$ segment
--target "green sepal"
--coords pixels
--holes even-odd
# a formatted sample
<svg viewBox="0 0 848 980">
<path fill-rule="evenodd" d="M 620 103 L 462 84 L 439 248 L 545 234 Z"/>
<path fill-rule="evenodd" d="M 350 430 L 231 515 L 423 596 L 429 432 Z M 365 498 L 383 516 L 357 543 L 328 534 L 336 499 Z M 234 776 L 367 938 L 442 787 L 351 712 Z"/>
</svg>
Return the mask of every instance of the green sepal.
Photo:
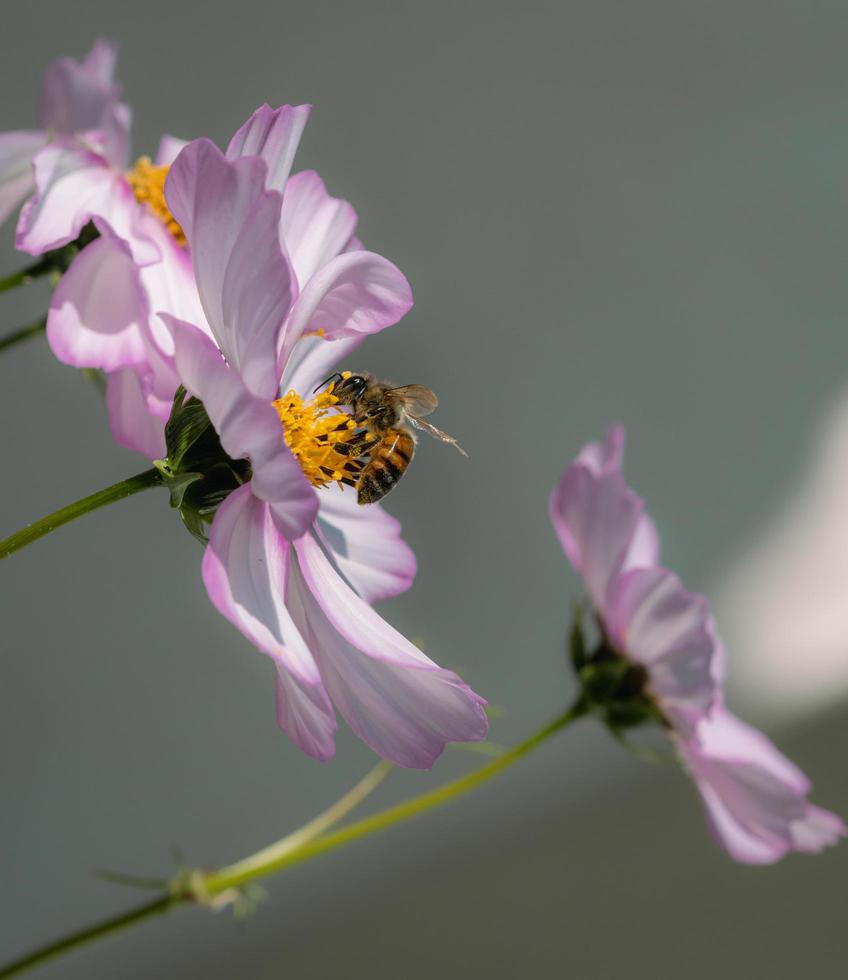
<svg viewBox="0 0 848 980">
<path fill-rule="evenodd" d="M 209 521 L 201 515 L 194 511 L 185 508 L 180 510 L 180 516 L 185 527 L 194 538 L 204 545 L 208 544 L 208 536 L 207 529 Z"/>
<path fill-rule="evenodd" d="M 587 709 L 598 716 L 617 738 L 624 730 L 651 723 L 667 726 L 667 722 L 651 697 L 648 688 L 649 674 L 643 666 L 630 660 L 613 647 L 603 630 L 603 624 L 599 622 L 600 637 L 594 650 L 588 651 L 582 623 L 581 607 L 575 607 L 568 645 L 571 662 L 574 668 Z"/>
<path fill-rule="evenodd" d="M 201 401 L 193 397 L 189 397 L 184 387 L 180 385 L 175 394 L 170 415 L 165 427 L 165 436 L 168 462 L 175 473 L 179 471 L 185 456 L 212 425 Z"/>
<path fill-rule="evenodd" d="M 640 760 L 654 764 L 669 765 L 678 765 L 678 760 L 674 752 L 662 752 L 634 742 L 629 739 L 624 727 L 620 727 L 606 720 L 607 729 L 613 737 L 621 746 Z"/>
<path fill-rule="evenodd" d="M 202 403 L 180 386 L 176 392 L 165 431 L 167 458 L 154 462 L 171 494 L 171 506 L 178 510 L 187 529 L 195 538 L 205 544 L 208 540 L 208 526 L 212 521 L 219 506 L 232 492 L 250 479 L 252 474 L 249 461 L 244 459 L 232 459 L 226 453 Z"/>
<path fill-rule="evenodd" d="M 154 465 L 161 474 L 170 494 L 170 507 L 177 509 L 182 507 L 185 495 L 189 487 L 197 481 L 203 479 L 203 474 L 195 472 L 189 472 L 183 473 L 175 472 L 168 459 L 163 460 L 155 460 Z"/>
<path fill-rule="evenodd" d="M 604 705 L 614 698 L 621 687 L 630 665 L 624 658 L 616 657 L 611 659 L 601 658 L 593 659 L 582 667 L 578 673 L 582 688 L 591 702 L 600 705 Z"/>
<path fill-rule="evenodd" d="M 639 696 L 627 700 L 615 701 L 606 706 L 605 713 L 605 720 L 610 729 L 619 731 L 659 721 L 659 713 L 655 706 L 645 697 Z"/>
<path fill-rule="evenodd" d="M 569 636 L 568 650 L 573 668 L 578 675 L 588 661 L 584 632 L 582 626 L 582 610 L 579 604 L 574 604 L 573 621 Z"/>
</svg>

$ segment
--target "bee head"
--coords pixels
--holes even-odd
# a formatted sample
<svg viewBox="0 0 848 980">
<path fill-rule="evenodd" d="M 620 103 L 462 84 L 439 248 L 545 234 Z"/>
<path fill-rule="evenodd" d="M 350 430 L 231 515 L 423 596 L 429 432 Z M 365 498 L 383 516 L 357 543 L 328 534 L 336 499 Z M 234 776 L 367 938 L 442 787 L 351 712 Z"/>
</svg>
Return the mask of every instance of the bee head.
<svg viewBox="0 0 848 980">
<path fill-rule="evenodd" d="M 333 374 L 320 387 L 333 383 L 332 394 L 338 399 L 340 404 L 350 405 L 362 397 L 369 384 L 368 379 L 364 376 L 345 372 Z"/>
</svg>

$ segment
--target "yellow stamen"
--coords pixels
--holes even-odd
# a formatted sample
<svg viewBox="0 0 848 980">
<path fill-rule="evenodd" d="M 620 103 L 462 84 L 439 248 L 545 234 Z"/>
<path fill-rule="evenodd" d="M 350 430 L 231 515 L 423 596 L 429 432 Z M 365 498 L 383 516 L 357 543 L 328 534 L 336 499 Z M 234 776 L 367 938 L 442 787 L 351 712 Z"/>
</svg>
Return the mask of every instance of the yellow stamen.
<svg viewBox="0 0 848 980">
<path fill-rule="evenodd" d="M 137 200 L 148 207 L 152 213 L 161 220 L 170 233 L 181 246 L 186 245 L 186 238 L 182 229 L 170 211 L 164 196 L 164 185 L 169 169 L 168 165 L 154 166 L 149 157 L 143 156 L 137 160 L 135 166 L 125 175 Z"/>
<path fill-rule="evenodd" d="M 344 413 L 334 410 L 338 400 L 332 393 L 332 385 L 307 403 L 292 389 L 273 403 L 282 423 L 286 442 L 309 480 L 315 487 L 323 487 L 335 482 L 341 484 L 343 478 L 355 479 L 358 467 L 353 461 L 357 455 L 356 451 L 339 451 L 338 446 L 347 446 L 358 432 L 355 421 Z"/>
</svg>

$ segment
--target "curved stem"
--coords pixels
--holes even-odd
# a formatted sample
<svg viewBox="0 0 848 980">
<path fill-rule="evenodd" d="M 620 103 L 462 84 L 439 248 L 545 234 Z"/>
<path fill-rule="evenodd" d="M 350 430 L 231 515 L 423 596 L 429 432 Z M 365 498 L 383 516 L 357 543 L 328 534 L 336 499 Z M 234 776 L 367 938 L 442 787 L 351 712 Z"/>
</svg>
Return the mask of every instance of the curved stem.
<svg viewBox="0 0 848 980">
<path fill-rule="evenodd" d="M 182 900 L 176 896 L 164 895 L 127 912 L 114 916 L 86 929 L 68 935 L 48 945 L 23 956 L 0 969 L 0 979 L 15 976 L 86 944 L 90 943 L 145 920 L 163 914 Z"/>
<path fill-rule="evenodd" d="M 20 328 L 8 335 L 0 339 L 0 351 L 5 350 L 26 339 L 44 332 L 46 328 L 46 317 L 44 317 L 33 323 Z"/>
<path fill-rule="evenodd" d="M 262 863 L 250 858 L 205 876 L 205 888 L 210 895 L 245 884 L 254 879 L 272 874 L 292 865 L 337 848 L 367 835 L 387 828 L 445 803 L 485 782 L 536 748 L 553 735 L 586 713 L 586 706 L 579 700 L 570 710 L 485 766 L 435 789 L 349 825 L 335 832 L 314 839 L 293 851 L 269 856 L 268 860 Z"/>
<path fill-rule="evenodd" d="M 0 980 L 20 974 L 56 956 L 184 904 L 204 904 L 215 909 L 214 897 L 236 890 L 249 883 L 398 823 L 441 805 L 488 780 L 545 742 L 553 735 L 587 713 L 587 707 L 581 699 L 572 708 L 496 759 L 472 773 L 331 833 L 319 835 L 333 825 L 370 793 L 386 775 L 390 767 L 385 763 L 380 764 L 334 805 L 294 833 L 242 860 L 213 873 L 195 872 L 178 876 L 172 884 L 170 892 L 121 915 L 81 930 L 31 953 L 0 969 Z"/>
<path fill-rule="evenodd" d="M 61 526 L 97 509 L 163 483 L 162 476 L 156 468 L 151 469 L 99 491 L 59 510 L 24 528 L 0 542 L 0 559 L 5 558 Z"/>
<path fill-rule="evenodd" d="M 379 785 L 392 769 L 392 765 L 384 761 L 377 764 L 362 780 L 332 806 L 297 830 L 254 854 L 204 879 L 204 888 L 208 894 L 213 895 L 242 883 L 269 873 L 266 869 L 273 867 L 293 853 L 298 852 L 312 841 L 328 831 L 361 802 Z M 210 879 L 219 877 L 222 883 L 212 888 Z"/>
</svg>

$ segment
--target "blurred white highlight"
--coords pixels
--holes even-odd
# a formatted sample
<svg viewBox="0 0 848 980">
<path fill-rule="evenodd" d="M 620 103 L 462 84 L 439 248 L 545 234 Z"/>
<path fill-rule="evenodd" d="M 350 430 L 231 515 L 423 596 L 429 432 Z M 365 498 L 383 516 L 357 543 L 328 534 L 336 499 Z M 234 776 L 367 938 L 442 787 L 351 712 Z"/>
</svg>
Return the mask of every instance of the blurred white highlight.
<svg viewBox="0 0 848 980">
<path fill-rule="evenodd" d="M 719 625 L 730 654 L 730 680 L 739 697 L 760 717 L 794 718 L 838 701 L 848 693 L 848 393 L 844 394 L 822 423 L 808 455 L 798 459 L 798 481 L 756 542 L 720 580 L 716 605 Z"/>
</svg>

